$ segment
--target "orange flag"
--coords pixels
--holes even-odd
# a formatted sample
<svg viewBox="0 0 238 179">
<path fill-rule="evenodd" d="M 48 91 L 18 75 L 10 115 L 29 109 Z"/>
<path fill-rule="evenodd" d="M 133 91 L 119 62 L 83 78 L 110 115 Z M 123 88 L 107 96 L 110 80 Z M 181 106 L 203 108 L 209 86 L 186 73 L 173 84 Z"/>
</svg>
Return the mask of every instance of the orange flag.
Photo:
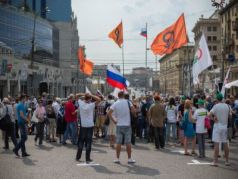
<svg viewBox="0 0 238 179">
<path fill-rule="evenodd" d="M 121 46 L 123 42 L 123 28 L 122 21 L 118 26 L 109 33 L 108 37 L 114 40 L 114 41 L 121 49 Z"/>
<path fill-rule="evenodd" d="M 93 62 L 85 58 L 84 50 L 83 47 L 80 47 L 78 50 L 78 58 L 80 65 L 80 70 L 81 72 L 90 76 L 92 75 L 94 64 Z"/>
<path fill-rule="evenodd" d="M 93 71 L 94 63 L 88 59 L 85 59 L 83 67 L 83 69 L 81 69 L 81 73 L 82 72 L 87 75 L 91 76 Z"/>
<path fill-rule="evenodd" d="M 188 43 L 187 35 L 186 31 L 186 27 L 184 18 L 184 14 L 182 14 L 175 23 L 170 26 L 163 31 L 158 34 L 151 45 L 151 49 L 155 55 L 162 55 L 172 53 L 172 51 Z"/>
<path fill-rule="evenodd" d="M 85 59 L 84 48 L 83 47 L 79 47 L 78 52 L 78 58 L 80 66 L 80 71 L 83 71 L 83 68 Z"/>
</svg>

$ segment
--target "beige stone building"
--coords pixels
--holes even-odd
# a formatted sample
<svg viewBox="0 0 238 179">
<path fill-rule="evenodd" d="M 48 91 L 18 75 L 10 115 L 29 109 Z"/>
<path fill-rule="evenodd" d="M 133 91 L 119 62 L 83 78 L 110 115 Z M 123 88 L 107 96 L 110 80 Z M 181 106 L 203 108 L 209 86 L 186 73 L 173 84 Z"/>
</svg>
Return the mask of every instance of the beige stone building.
<svg viewBox="0 0 238 179">
<path fill-rule="evenodd" d="M 220 79 L 220 72 L 222 64 L 221 61 L 221 29 L 219 15 L 219 11 L 217 10 L 208 18 L 204 18 L 203 14 L 196 23 L 192 31 L 194 33 L 195 49 L 196 49 L 199 43 L 202 33 L 204 34 L 207 42 L 211 57 L 213 61 L 213 67 L 208 68 L 208 69 L 201 73 L 200 78 L 200 84 L 195 87 L 195 88 L 199 88 L 204 91 L 208 93 L 215 90 L 215 83 L 219 84 L 218 83 Z"/>
<path fill-rule="evenodd" d="M 238 79 L 238 1 L 236 0 L 232 0 L 220 11 L 221 27 L 221 36 L 222 42 L 221 42 L 223 54 L 224 66 L 224 71 L 223 75 L 225 76 L 226 73 L 230 65 L 231 67 L 231 71 L 229 79 L 229 81 L 233 81 Z M 238 94 L 238 89 L 236 88 L 232 88 L 228 93 Z"/>
<path fill-rule="evenodd" d="M 174 51 L 170 54 L 166 55 L 161 58 L 159 62 L 160 64 L 160 72 L 159 76 L 160 82 L 160 87 L 159 91 L 163 94 L 165 94 L 171 96 L 179 95 L 183 94 L 188 96 L 192 95 L 192 77 L 191 72 L 192 64 L 194 56 L 194 45 L 188 45 L 181 47 L 181 48 Z"/>
</svg>

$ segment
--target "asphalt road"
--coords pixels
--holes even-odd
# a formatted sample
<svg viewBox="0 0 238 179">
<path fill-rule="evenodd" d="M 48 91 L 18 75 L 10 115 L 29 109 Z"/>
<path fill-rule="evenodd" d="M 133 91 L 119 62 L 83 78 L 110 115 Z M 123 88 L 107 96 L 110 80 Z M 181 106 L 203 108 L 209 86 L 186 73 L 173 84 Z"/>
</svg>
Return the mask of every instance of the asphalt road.
<svg viewBox="0 0 238 179">
<path fill-rule="evenodd" d="M 236 179 L 238 176 L 238 140 L 233 140 L 230 146 L 230 160 L 231 166 L 224 166 L 224 158 L 219 158 L 219 167 L 213 167 L 208 164 L 212 161 L 213 152 L 207 144 L 207 157 L 205 160 L 201 160 L 196 157 L 186 156 L 183 155 L 183 149 L 177 146 L 173 147 L 169 146 L 162 150 L 156 150 L 153 144 L 147 144 L 140 140 L 133 148 L 133 157 L 137 162 L 133 165 L 127 164 L 127 157 L 124 147 L 121 156 L 121 164 L 114 164 L 112 159 L 115 159 L 115 150 L 111 149 L 106 141 L 102 140 L 94 140 L 92 154 L 93 164 L 88 165 L 83 162 L 75 162 L 76 147 L 70 144 L 65 146 L 55 143 L 46 143 L 41 147 L 35 145 L 34 140 L 34 136 L 30 136 L 26 144 L 27 152 L 31 154 L 31 156 L 27 158 L 16 158 L 12 151 L 13 145 L 10 145 L 10 150 L 3 150 L 3 141 L 0 139 L 0 179 L 63 179 L 86 178 L 90 178 L 94 179 L 99 178 L 105 179 L 106 178 L 164 178 L 174 178 L 193 179 L 197 178 L 222 179 Z M 84 152 L 82 158 L 83 160 L 85 157 Z"/>
</svg>

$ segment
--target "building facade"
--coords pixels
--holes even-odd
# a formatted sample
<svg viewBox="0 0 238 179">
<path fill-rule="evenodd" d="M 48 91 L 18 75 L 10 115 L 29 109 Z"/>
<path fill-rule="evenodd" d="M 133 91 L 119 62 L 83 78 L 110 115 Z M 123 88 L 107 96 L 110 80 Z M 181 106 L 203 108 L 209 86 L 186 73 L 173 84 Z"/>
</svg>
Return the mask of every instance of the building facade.
<svg viewBox="0 0 238 179">
<path fill-rule="evenodd" d="M 79 68 L 79 63 L 77 53 L 79 46 L 79 39 L 77 27 L 77 18 L 75 17 L 70 21 L 72 22 L 64 22 L 62 21 L 52 22 L 54 25 L 59 31 L 59 68 L 62 69 L 62 70 L 64 77 L 62 80 L 63 85 L 62 88 L 62 96 L 66 96 L 70 93 L 78 91 L 83 91 L 83 75 L 80 73 Z"/>
<path fill-rule="evenodd" d="M 38 14 L 43 18 L 47 19 L 51 21 L 59 21 L 70 22 L 71 20 L 72 13 L 71 0 L 4 0 L 5 2 L 18 8 L 21 8 L 25 6 L 30 11 L 32 11 Z M 49 13 L 46 12 L 49 11 Z"/>
<path fill-rule="evenodd" d="M 192 87 L 192 73 L 191 75 L 192 64 L 194 56 L 194 45 L 187 45 L 175 50 L 170 54 L 168 54 L 162 57 L 159 61 L 160 65 L 159 82 L 159 90 L 163 95 L 168 96 L 182 95 L 190 96 L 193 94 Z"/>
<path fill-rule="evenodd" d="M 11 71 L 7 73 L 2 73 L 0 80 L 0 95 L 5 96 L 10 95 L 14 96 L 21 92 L 28 93 L 26 94 L 37 96 L 42 92 L 41 84 L 44 84 L 46 92 L 62 97 L 66 97 L 69 93 L 79 91 L 77 84 L 84 84 L 79 80 L 82 73 L 78 73 L 78 63 L 77 52 L 79 45 L 79 39 L 77 27 L 77 21 L 76 17 L 73 17 L 70 22 L 52 22 L 40 17 L 33 13 L 24 11 L 8 4 L 0 2 L 0 26 L 0 41 L 4 49 L 11 49 L 12 57 L 4 54 L 0 54 L 0 65 L 3 70 L 1 71 L 6 71 L 6 66 L 11 67 Z"/>
<path fill-rule="evenodd" d="M 221 41 L 223 55 L 224 69 L 222 74 L 224 79 L 224 77 L 228 70 L 229 66 L 231 66 L 231 68 L 230 75 L 228 81 L 233 81 L 238 79 L 238 1 L 236 0 L 231 0 L 224 8 L 220 10 L 221 28 L 221 35 L 222 43 Z M 229 93 L 238 94 L 238 89 L 236 88 L 232 88 L 227 92 Z"/>
</svg>

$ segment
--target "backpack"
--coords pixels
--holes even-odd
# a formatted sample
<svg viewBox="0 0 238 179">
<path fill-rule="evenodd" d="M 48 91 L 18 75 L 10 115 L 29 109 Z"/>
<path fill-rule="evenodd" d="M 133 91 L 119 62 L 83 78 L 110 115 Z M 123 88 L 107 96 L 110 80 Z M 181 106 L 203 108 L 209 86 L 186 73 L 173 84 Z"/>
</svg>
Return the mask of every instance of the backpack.
<svg viewBox="0 0 238 179">
<path fill-rule="evenodd" d="M 11 120 L 11 117 L 9 113 L 8 112 L 8 108 L 6 105 L 6 114 L 0 121 L 0 129 L 6 131 L 11 130 L 14 124 L 13 123 Z"/>
<path fill-rule="evenodd" d="M 47 105 L 46 108 L 46 113 L 48 118 L 55 118 L 56 117 L 55 114 L 53 107 L 51 105 Z"/>
<path fill-rule="evenodd" d="M 143 103 L 141 110 L 141 114 L 145 117 L 147 114 L 147 104 L 145 103 Z"/>
</svg>

